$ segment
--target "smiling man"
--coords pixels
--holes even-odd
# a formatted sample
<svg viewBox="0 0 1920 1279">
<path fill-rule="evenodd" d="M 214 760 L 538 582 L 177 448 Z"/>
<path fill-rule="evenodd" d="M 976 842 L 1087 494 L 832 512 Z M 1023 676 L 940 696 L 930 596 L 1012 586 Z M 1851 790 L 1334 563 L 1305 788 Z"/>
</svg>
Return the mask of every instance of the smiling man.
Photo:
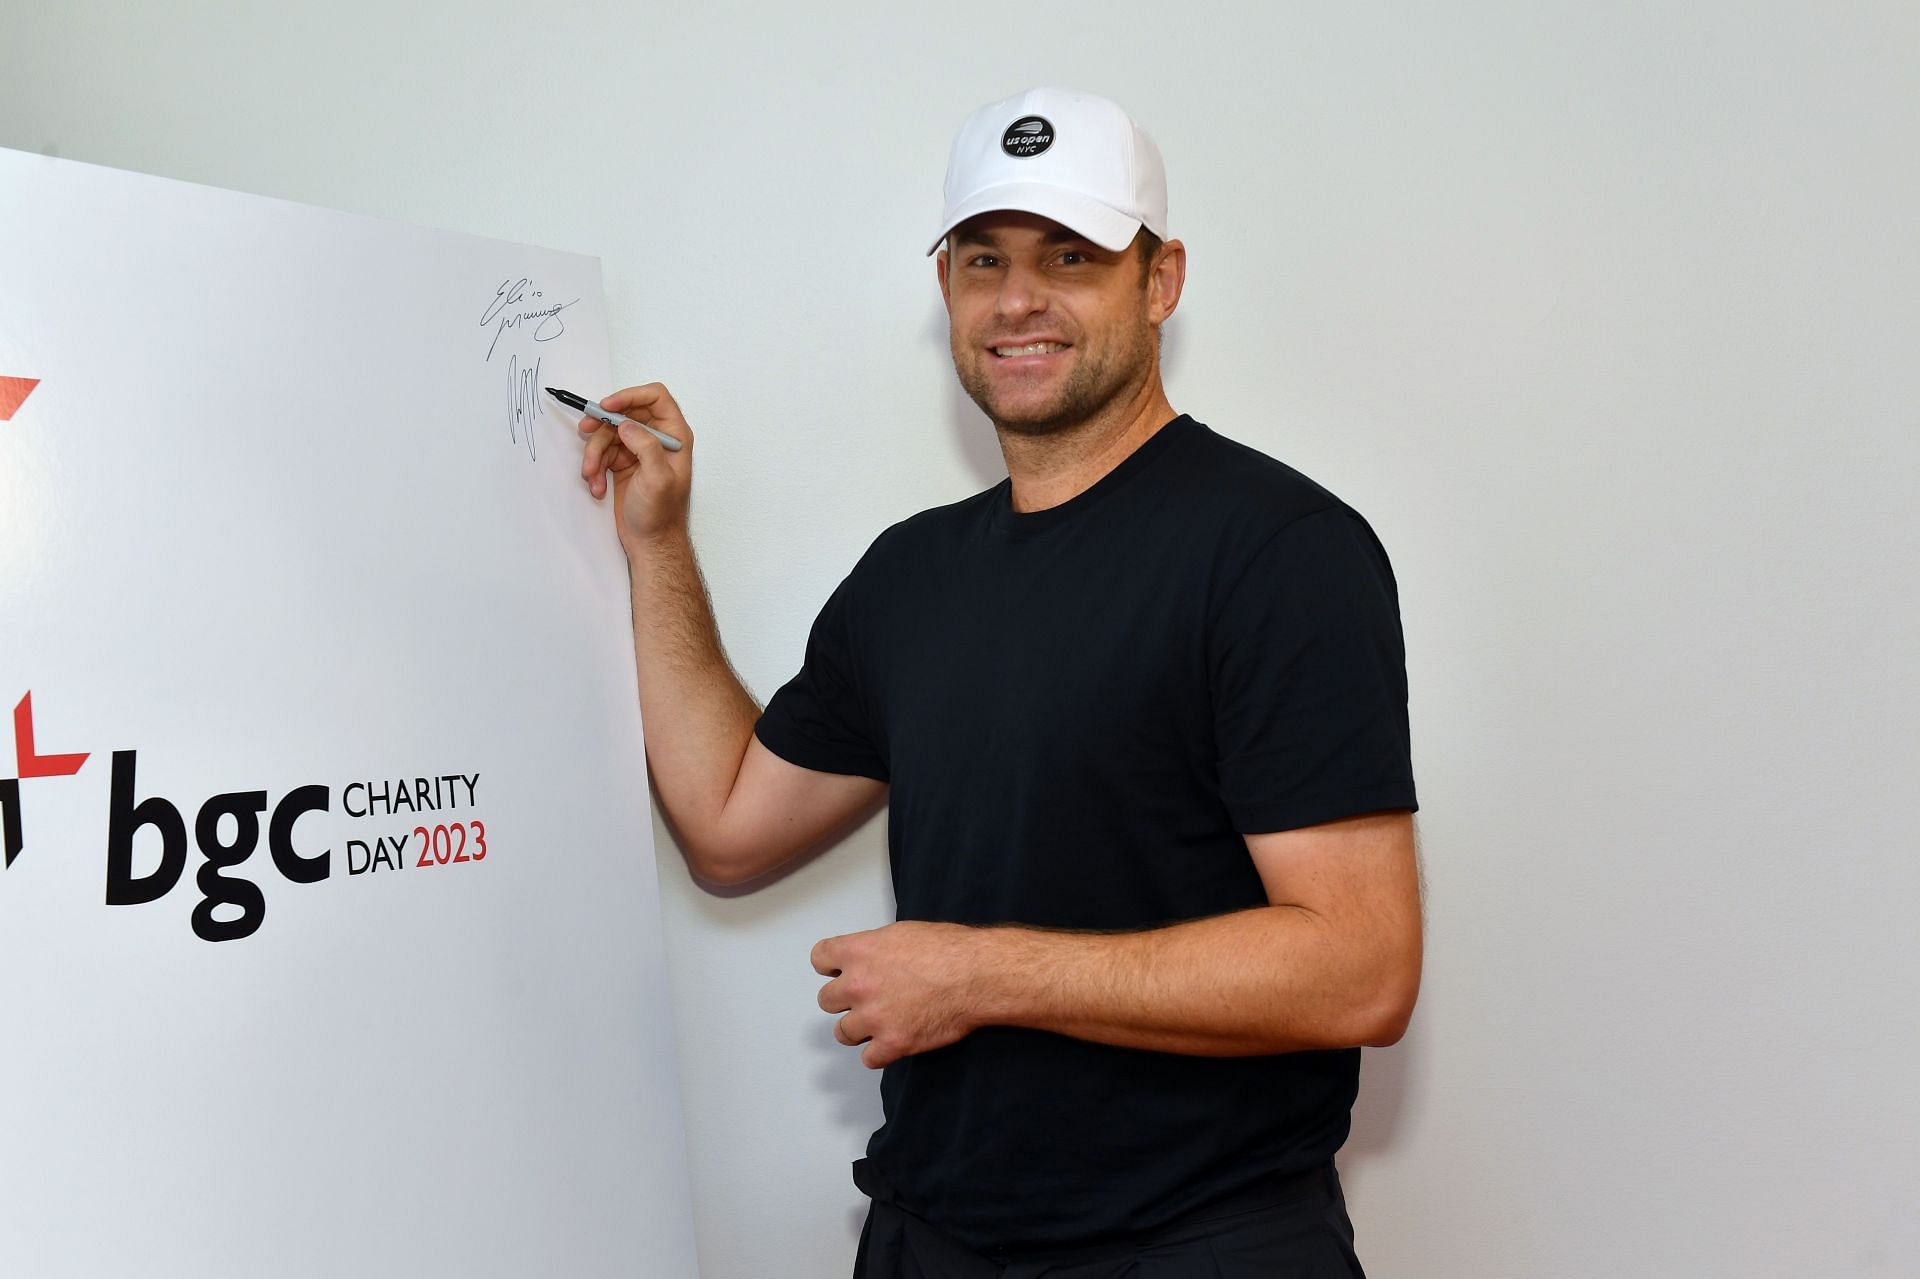
<svg viewBox="0 0 1920 1279">
<path fill-rule="evenodd" d="M 760 711 L 726 666 L 685 524 L 692 448 L 671 454 L 634 427 L 591 430 L 582 472 L 597 496 L 611 483 L 632 575 L 639 688 L 655 789 L 697 876 L 719 884 L 749 881 L 836 834 L 886 799 L 898 923 L 820 941 L 812 956 L 839 1039 L 881 1069 L 885 1120 L 853 1174 L 873 1202 L 855 1271 L 865 1276 L 1353 1276 L 1361 1272 L 1332 1159 L 1347 1135 L 1362 1045 L 1390 1045 L 1404 1033 L 1418 990 L 1422 947 L 1404 666 L 1395 584 L 1385 553 L 1360 515 L 1302 475 L 1173 411 L 1160 378 L 1158 334 L 1181 300 L 1187 252 L 1168 236 L 1162 159 L 1148 136 L 1113 102 L 1048 88 L 984 107 L 965 122 L 951 150 L 937 263 L 957 376 L 996 428 L 1009 478 L 986 492 L 884 531 L 818 615 L 800 672 Z M 657 383 L 602 402 L 692 444 L 685 418 Z"/>
</svg>

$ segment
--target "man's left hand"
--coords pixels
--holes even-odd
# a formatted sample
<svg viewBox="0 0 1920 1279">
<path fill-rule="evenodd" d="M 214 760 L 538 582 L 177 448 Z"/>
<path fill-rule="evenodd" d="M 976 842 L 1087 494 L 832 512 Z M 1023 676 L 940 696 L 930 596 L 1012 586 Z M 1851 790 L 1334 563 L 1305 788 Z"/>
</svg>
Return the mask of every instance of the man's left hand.
<svg viewBox="0 0 1920 1279">
<path fill-rule="evenodd" d="M 827 938 L 812 948 L 814 970 L 831 978 L 820 991 L 818 1003 L 826 1013 L 844 1013 L 835 1026 L 836 1039 L 849 1046 L 863 1044 L 862 1063 L 875 1070 L 910 1055 L 926 1052 L 956 1042 L 981 1024 L 975 1011 L 981 973 L 993 930 L 918 921 L 902 921 L 874 930 Z"/>
</svg>

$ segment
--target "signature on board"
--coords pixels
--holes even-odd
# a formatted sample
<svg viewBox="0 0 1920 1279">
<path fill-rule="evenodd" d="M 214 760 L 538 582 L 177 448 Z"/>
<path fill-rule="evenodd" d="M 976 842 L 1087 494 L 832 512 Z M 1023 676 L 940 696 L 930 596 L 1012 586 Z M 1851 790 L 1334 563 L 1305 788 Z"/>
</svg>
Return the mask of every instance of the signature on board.
<svg viewBox="0 0 1920 1279">
<path fill-rule="evenodd" d="M 490 361 L 508 331 L 527 334 L 534 343 L 548 342 L 566 332 L 562 313 L 581 299 L 553 302 L 531 278 L 523 277 L 502 280 L 480 318 L 480 327 L 492 329 L 486 360 Z M 537 459 L 537 443 L 534 428 L 536 420 L 545 415 L 545 403 L 540 397 L 540 358 L 523 365 L 521 349 L 511 352 L 506 372 L 509 383 L 507 418 L 510 438 L 516 443 L 523 443 L 531 459 Z M 523 345 L 509 341 L 509 347 Z"/>
<path fill-rule="evenodd" d="M 510 437 L 516 442 L 524 442 L 531 459 L 537 459 L 537 448 L 533 424 L 535 419 L 544 414 L 544 404 L 539 398 L 540 385 L 539 380 L 541 362 L 538 358 L 527 368 L 520 368 L 517 354 L 510 358 L 507 368 L 510 387 L 508 414 Z"/>
<path fill-rule="evenodd" d="M 560 336 L 566 329 L 560 313 L 579 302 L 578 298 L 563 302 L 548 302 L 543 292 L 528 278 L 503 280 L 479 321 L 481 327 L 492 327 L 493 333 L 487 355 L 489 362 L 503 334 L 510 330 L 532 323 L 531 334 L 534 341 L 544 342 Z"/>
</svg>

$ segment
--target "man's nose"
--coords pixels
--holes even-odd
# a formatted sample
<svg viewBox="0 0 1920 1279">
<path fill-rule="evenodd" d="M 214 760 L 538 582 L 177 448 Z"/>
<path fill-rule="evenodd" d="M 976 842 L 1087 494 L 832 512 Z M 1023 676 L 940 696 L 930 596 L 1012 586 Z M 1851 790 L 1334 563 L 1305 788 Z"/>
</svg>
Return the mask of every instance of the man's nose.
<svg viewBox="0 0 1920 1279">
<path fill-rule="evenodd" d="M 997 300 L 997 313 L 1004 318 L 1020 318 L 1045 310 L 1047 300 L 1045 276 L 1038 269 L 1020 265 L 1010 265 L 1003 276 Z"/>
</svg>

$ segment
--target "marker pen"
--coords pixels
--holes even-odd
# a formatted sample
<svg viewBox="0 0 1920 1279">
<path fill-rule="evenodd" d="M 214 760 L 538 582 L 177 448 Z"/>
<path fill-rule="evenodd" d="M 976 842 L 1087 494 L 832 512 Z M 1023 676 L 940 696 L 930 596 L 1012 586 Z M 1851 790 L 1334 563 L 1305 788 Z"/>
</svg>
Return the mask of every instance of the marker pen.
<svg viewBox="0 0 1920 1279">
<path fill-rule="evenodd" d="M 604 409 L 597 404 L 571 392 L 548 387 L 545 392 L 566 406 L 610 425 L 631 424 L 642 428 L 654 436 L 667 451 L 680 451 L 682 447 L 681 441 L 652 426 Z"/>
</svg>

